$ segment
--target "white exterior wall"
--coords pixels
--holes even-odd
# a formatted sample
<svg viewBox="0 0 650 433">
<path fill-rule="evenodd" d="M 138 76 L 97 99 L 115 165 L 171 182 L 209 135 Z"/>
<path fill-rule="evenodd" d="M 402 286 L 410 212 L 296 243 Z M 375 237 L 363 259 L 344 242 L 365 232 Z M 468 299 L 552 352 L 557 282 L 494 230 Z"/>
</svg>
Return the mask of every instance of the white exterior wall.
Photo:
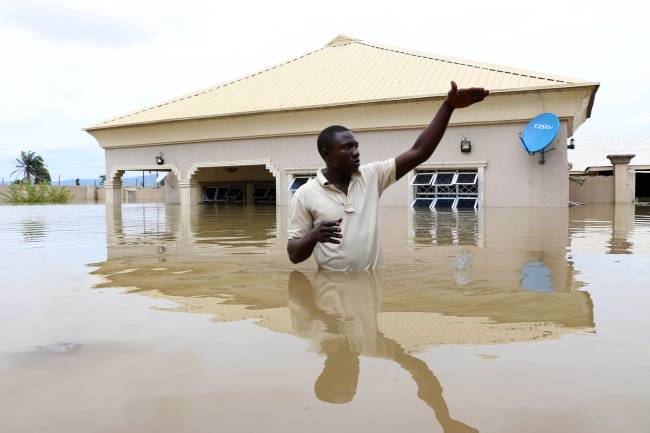
<svg viewBox="0 0 650 433">
<path fill-rule="evenodd" d="M 585 204 L 598 203 L 614 203 L 614 176 L 582 176 L 581 179 L 583 183 L 570 182 L 570 200 Z"/>
<path fill-rule="evenodd" d="M 449 128 L 435 153 L 427 163 L 447 163 L 451 164 L 484 163 L 483 205 L 490 207 L 566 207 L 569 199 L 568 163 L 566 146 L 567 124 L 563 121 L 554 150 L 546 154 L 546 165 L 538 164 L 539 155 L 530 156 L 520 146 L 518 135 L 525 127 L 526 122 L 470 126 L 453 126 Z M 109 178 L 117 171 L 137 167 L 146 168 L 155 165 L 155 156 L 163 153 L 166 165 L 180 175 L 180 179 L 174 179 L 179 185 L 197 181 L 193 176 L 197 167 L 221 165 L 264 165 L 277 178 L 277 204 L 288 205 L 290 198 L 287 190 L 291 172 L 304 169 L 309 170 L 324 165 L 316 149 L 316 135 L 263 138 L 117 148 L 106 148 L 106 167 Z M 418 129 L 361 132 L 356 134 L 359 141 L 362 163 L 394 157 L 411 146 L 422 130 Z M 382 199 L 382 205 L 408 206 L 410 194 L 409 177 L 405 177 L 387 191 Z M 472 143 L 472 153 L 460 153 L 460 142 L 462 137 L 467 137 Z"/>
</svg>

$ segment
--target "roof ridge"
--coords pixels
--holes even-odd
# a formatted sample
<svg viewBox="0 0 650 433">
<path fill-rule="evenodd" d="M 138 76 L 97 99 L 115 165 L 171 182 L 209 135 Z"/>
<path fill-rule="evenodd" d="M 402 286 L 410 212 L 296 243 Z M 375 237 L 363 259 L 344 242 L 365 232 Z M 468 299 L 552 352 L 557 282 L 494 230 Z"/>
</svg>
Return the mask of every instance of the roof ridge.
<svg viewBox="0 0 650 433">
<path fill-rule="evenodd" d="M 222 115 L 227 112 L 231 114 L 293 108 L 297 107 L 304 108 L 314 106 L 316 99 L 294 97 L 290 105 L 265 102 L 257 105 L 247 100 L 227 103 L 216 101 L 223 92 L 230 94 L 229 89 L 238 90 L 250 83 L 264 82 L 270 76 L 274 78 L 275 74 L 263 75 L 278 68 L 278 73 L 282 76 L 284 69 L 289 74 L 300 71 L 310 70 L 311 60 L 297 62 L 312 55 L 316 64 L 336 65 L 341 57 L 354 57 L 357 49 L 344 47 L 357 47 L 363 55 L 367 54 L 392 64 L 398 64 L 418 70 L 429 70 L 432 63 L 454 65 L 459 67 L 443 68 L 446 79 L 468 73 L 474 76 L 489 76 L 493 83 L 495 79 L 504 83 L 495 90 L 511 91 L 519 89 L 543 87 L 581 86 L 590 84 L 590 82 L 574 78 L 470 60 L 445 56 L 371 43 L 345 35 L 338 35 L 324 46 L 306 53 L 235 79 L 231 80 L 145 107 L 101 122 L 84 129 L 100 129 L 113 126 L 134 124 L 150 118 L 156 118 L 158 113 L 167 118 L 171 119 Z M 324 104 L 335 105 L 343 101 L 354 102 L 382 100 L 400 97 L 399 91 L 380 89 L 377 94 L 364 90 L 348 100 L 338 96 L 327 100 Z M 443 85 L 434 77 L 435 84 L 417 87 L 424 93 L 420 96 L 436 94 Z M 186 109 L 195 114 L 188 117 L 175 108 L 177 107 L 182 111 Z M 427 59 L 422 62 L 411 62 L 409 58 Z M 313 93 L 315 84 L 310 82 L 308 91 Z M 281 95 L 286 95 L 289 90 L 282 88 Z M 409 94 L 404 98 L 414 98 L 417 94 Z"/>
<path fill-rule="evenodd" d="M 362 41 L 356 38 L 341 34 L 339 34 L 325 45 L 327 47 L 333 47 L 342 45 L 346 45 L 350 43 L 358 42 L 362 42 Z"/>
<path fill-rule="evenodd" d="M 253 77 L 301 59 L 329 47 L 325 46 L 306 53 L 302 55 L 255 72 L 233 80 L 222 83 L 197 91 L 156 104 L 119 116 L 101 122 L 94 126 L 99 126 L 145 112 L 153 109 L 162 107 L 183 100 L 205 94 L 233 84 Z"/>
<path fill-rule="evenodd" d="M 384 46 L 367 42 L 361 40 L 357 40 L 350 43 L 358 43 L 373 48 L 407 55 L 415 57 L 426 58 L 433 60 L 457 65 L 470 67 L 485 70 L 532 78 L 549 81 L 568 84 L 578 84 L 574 81 L 568 81 L 565 79 L 547 77 L 505 70 L 503 66 L 500 67 L 504 69 L 497 68 L 498 65 L 492 65 L 494 68 L 489 67 L 488 65 L 478 61 L 474 62 L 469 60 L 463 61 L 459 59 L 455 59 L 448 57 L 424 53 L 414 52 L 402 49 Z M 529 72 L 534 73 L 534 71 L 526 71 Z"/>
</svg>

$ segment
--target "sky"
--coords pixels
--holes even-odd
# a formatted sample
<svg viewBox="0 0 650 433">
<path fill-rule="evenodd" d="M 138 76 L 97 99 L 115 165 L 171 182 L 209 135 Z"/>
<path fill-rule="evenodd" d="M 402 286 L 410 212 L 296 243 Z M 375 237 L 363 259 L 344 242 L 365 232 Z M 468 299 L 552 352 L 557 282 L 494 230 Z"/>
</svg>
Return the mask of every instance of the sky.
<svg viewBox="0 0 650 433">
<path fill-rule="evenodd" d="M 637 153 L 632 163 L 650 163 L 650 89 L 647 78 L 650 67 L 650 28 L 647 24 L 650 2 L 622 0 L 615 2 L 548 0 L 544 2 L 505 1 L 351 1 L 306 2 L 278 0 L 225 2 L 188 0 L 176 2 L 128 0 L 94 1 L 63 0 L 59 1 L 0 0 L 0 50 L 2 57 L 0 88 L 0 177 L 9 180 L 21 150 L 31 150 L 43 156 L 53 178 L 95 178 L 104 173 L 104 153 L 95 140 L 81 128 L 169 99 L 240 77 L 317 49 L 340 33 L 379 44 L 499 64 L 600 82 L 592 115 L 575 133 L 576 149 L 568 153 L 575 168 L 608 164 L 607 153 Z"/>
</svg>

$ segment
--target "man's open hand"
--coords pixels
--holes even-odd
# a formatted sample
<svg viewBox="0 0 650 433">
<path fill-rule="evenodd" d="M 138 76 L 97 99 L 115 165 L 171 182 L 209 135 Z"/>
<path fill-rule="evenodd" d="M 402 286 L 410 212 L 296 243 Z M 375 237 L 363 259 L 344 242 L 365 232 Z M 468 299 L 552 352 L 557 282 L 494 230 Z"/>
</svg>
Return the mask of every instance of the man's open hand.
<svg viewBox="0 0 650 433">
<path fill-rule="evenodd" d="M 342 237 L 340 225 L 342 219 L 330 221 L 325 221 L 319 224 L 313 229 L 311 233 L 312 239 L 318 242 L 340 244 L 340 240 Z"/>
<path fill-rule="evenodd" d="M 447 100 L 453 109 L 460 108 L 464 108 L 481 101 L 490 93 L 483 88 L 474 87 L 470 88 L 458 89 L 457 84 L 453 81 L 451 81 L 451 89 L 448 93 Z"/>
</svg>

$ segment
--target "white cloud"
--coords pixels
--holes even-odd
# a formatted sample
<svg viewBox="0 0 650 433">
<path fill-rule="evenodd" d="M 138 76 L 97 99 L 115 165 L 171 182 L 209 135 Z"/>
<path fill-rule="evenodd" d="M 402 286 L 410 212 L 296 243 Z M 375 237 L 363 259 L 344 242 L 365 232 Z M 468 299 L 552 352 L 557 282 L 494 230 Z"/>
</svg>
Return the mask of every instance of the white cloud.
<svg viewBox="0 0 650 433">
<path fill-rule="evenodd" d="M 615 136 L 605 136 L 577 139 L 575 143 L 576 147 L 575 150 L 570 150 L 568 154 L 569 162 L 573 163 L 573 169 L 578 170 L 591 166 L 612 165 L 606 156 L 610 154 L 636 154 L 631 164 L 647 164 L 650 160 L 650 134 L 633 140 Z"/>
<path fill-rule="evenodd" d="M 650 137 L 650 123 L 629 123 L 636 113 L 645 112 L 650 95 L 644 74 L 650 67 L 650 57 L 637 55 L 647 49 L 645 41 L 650 40 L 650 29 L 645 24 L 650 8 L 646 3 L 621 0 L 615 9 L 593 7 L 586 3 L 549 0 L 544 10 L 563 10 L 551 20 L 553 28 L 569 30 L 548 32 L 548 26 L 529 25 L 540 16 L 537 4 L 511 0 L 490 3 L 479 0 L 423 3 L 413 0 L 399 2 L 333 0 L 317 8 L 305 2 L 281 0 L 273 2 L 222 2 L 191 0 L 180 2 L 117 0 L 91 3 L 86 0 L 58 0 L 44 1 L 6 0 L 0 3 L 0 47 L 4 56 L 0 88 L 0 177 L 12 171 L 11 160 L 21 150 L 32 149 L 48 155 L 56 149 L 67 149 L 66 157 L 55 162 L 63 177 L 90 177 L 82 171 L 103 166 L 103 153 L 93 138 L 81 131 L 82 127 L 202 88 L 239 77 L 315 49 L 341 33 L 380 43 L 600 81 L 592 118 L 577 131 L 576 138 L 580 150 L 587 139 L 615 136 L 620 143 L 638 143 L 642 137 Z M 607 154 L 612 142 L 600 139 L 599 152 Z M 75 152 L 87 159 L 69 157 Z M 630 97 L 629 87 L 639 89 Z"/>
<path fill-rule="evenodd" d="M 0 17 L 0 21 L 4 26 L 20 28 L 32 32 L 50 40 L 68 42 L 80 41 L 96 45 L 116 46 L 127 45 L 144 39 L 145 35 L 144 29 L 135 22 L 129 22 L 128 16 L 123 18 L 100 13 L 95 10 L 88 9 L 87 5 L 72 5 L 58 4 L 51 2 L 40 2 L 25 0 L 7 2 L 3 8 Z"/>
<path fill-rule="evenodd" d="M 650 124 L 650 114 L 644 113 L 639 113 L 631 119 L 630 118 L 630 123 L 639 124 Z"/>
</svg>

